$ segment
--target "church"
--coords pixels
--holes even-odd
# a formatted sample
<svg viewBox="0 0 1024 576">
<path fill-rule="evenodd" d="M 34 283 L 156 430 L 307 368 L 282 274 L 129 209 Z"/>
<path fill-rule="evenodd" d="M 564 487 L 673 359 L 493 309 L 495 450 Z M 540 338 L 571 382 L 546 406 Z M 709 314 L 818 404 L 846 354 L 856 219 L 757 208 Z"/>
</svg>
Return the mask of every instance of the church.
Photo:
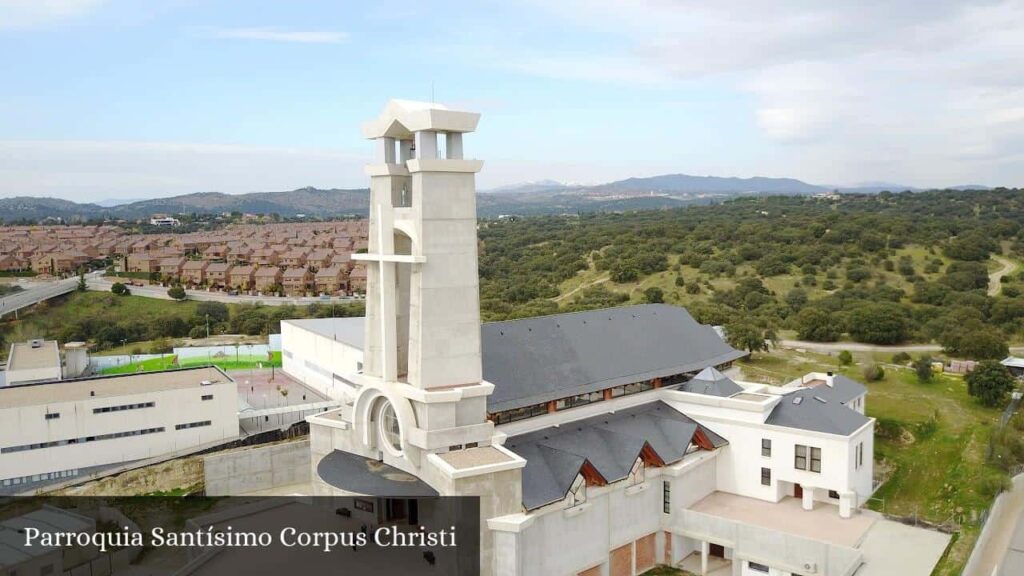
<svg viewBox="0 0 1024 576">
<path fill-rule="evenodd" d="M 744 353 L 729 346 L 712 327 L 698 323 L 685 309 L 663 304 L 640 305 L 481 324 L 479 306 L 475 175 L 484 163 L 466 157 L 464 137 L 475 130 L 481 116 L 436 104 L 394 100 L 362 130 L 375 146 L 375 161 L 365 169 L 370 178 L 369 249 L 356 256 L 367 268 L 366 317 L 282 321 L 283 370 L 340 403 L 340 408 L 309 417 L 313 495 L 398 497 L 465 495 L 480 497 L 481 574 L 497 576 L 632 576 L 664 563 L 697 573 L 763 576 L 851 576 L 865 561 L 860 545 L 874 520 L 860 510 L 872 493 L 874 420 L 864 415 L 866 387 L 841 375 L 814 372 L 777 386 L 739 381 L 724 374 Z M 388 499 L 388 519 L 416 514 L 398 500 Z"/>
</svg>

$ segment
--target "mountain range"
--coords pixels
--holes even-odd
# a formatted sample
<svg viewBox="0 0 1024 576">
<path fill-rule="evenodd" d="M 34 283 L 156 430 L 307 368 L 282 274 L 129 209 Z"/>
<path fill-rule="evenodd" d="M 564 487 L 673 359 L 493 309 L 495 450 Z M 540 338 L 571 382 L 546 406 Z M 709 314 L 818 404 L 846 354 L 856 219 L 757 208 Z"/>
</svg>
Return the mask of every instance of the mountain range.
<svg viewBox="0 0 1024 576">
<path fill-rule="evenodd" d="M 743 178 L 671 174 L 628 179 L 593 185 L 564 184 L 553 180 L 543 180 L 482 191 L 478 194 L 478 211 L 481 216 L 508 214 L 526 215 L 669 208 L 690 204 L 712 203 L 741 195 L 777 194 L 813 195 L 832 191 L 870 193 L 882 191 L 918 191 L 913 187 L 882 183 L 870 183 L 848 188 L 814 185 L 796 179 L 759 177 Z M 105 200 L 92 203 L 79 203 L 55 198 L 21 197 L 0 198 L 0 219 L 6 222 L 33 221 L 55 218 L 71 221 L 103 218 L 133 220 L 149 218 L 153 214 L 213 213 L 232 212 L 294 216 L 327 217 L 346 215 L 365 215 L 368 211 L 368 189 L 320 189 L 307 187 L 291 191 L 236 194 L 201 192 L 170 197 L 132 201 Z M 986 189 L 982 186 L 964 186 L 959 189 Z"/>
</svg>

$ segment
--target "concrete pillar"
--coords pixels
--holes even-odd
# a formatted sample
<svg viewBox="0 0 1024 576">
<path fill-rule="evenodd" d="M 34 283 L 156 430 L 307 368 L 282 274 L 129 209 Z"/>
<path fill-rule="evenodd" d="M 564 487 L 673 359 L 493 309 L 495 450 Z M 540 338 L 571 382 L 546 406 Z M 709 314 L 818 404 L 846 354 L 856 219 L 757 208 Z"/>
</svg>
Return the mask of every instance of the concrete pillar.
<svg viewBox="0 0 1024 576">
<path fill-rule="evenodd" d="M 424 130 L 415 133 L 416 151 L 416 157 L 420 159 L 436 159 L 438 155 L 437 144 L 437 132 Z"/>
<path fill-rule="evenodd" d="M 850 518 L 853 513 L 853 509 L 855 508 L 856 496 L 856 492 L 845 492 L 840 494 L 839 513 L 842 518 Z"/>
<path fill-rule="evenodd" d="M 731 568 L 732 570 L 732 576 L 742 576 L 743 560 L 737 558 L 733 556 Z"/>
<path fill-rule="evenodd" d="M 805 510 L 810 511 L 814 509 L 814 498 L 815 488 L 803 486 L 802 507 Z"/>
<path fill-rule="evenodd" d="M 456 133 L 450 132 L 445 134 L 446 140 L 446 159 L 463 159 L 462 133 Z"/>
<path fill-rule="evenodd" d="M 707 576 L 708 570 L 709 549 L 710 547 L 709 542 L 705 541 L 701 541 L 701 569 L 700 576 Z"/>
<path fill-rule="evenodd" d="M 388 137 L 376 138 L 376 143 L 378 148 L 376 162 L 391 164 L 395 163 L 395 139 Z"/>
</svg>

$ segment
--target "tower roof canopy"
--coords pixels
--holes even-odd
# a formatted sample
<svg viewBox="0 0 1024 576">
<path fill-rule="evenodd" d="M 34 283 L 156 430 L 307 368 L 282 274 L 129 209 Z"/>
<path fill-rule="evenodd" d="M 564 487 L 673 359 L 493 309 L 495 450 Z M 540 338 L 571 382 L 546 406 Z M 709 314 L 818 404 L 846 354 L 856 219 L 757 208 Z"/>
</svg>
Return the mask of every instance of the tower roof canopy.
<svg viewBox="0 0 1024 576">
<path fill-rule="evenodd" d="M 462 133 L 475 131 L 481 114 L 477 113 L 452 110 L 441 104 L 406 100 L 392 99 L 385 107 L 379 117 L 363 124 L 363 135 L 369 139 L 388 137 L 403 139 L 411 139 L 414 132 L 425 131 L 452 132 Z"/>
</svg>

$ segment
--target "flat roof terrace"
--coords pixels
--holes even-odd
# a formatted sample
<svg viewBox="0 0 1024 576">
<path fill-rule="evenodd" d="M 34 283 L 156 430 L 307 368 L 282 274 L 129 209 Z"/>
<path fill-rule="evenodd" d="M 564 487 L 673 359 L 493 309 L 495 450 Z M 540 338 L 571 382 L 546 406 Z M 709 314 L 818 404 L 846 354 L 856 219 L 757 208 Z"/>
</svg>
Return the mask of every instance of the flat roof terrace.
<svg viewBox="0 0 1024 576">
<path fill-rule="evenodd" d="M 197 388 L 204 385 L 233 382 L 231 378 L 217 367 L 200 367 L 172 370 L 85 378 L 79 379 L 0 387 L 0 409 L 78 401 L 94 398 L 105 398 L 187 388 Z"/>
<path fill-rule="evenodd" d="M 787 497 L 777 503 L 720 492 L 714 492 L 691 507 L 694 511 L 734 521 L 753 525 L 806 538 L 853 548 L 857 548 L 877 519 L 862 513 L 846 519 L 840 517 L 837 506 L 817 501 L 812 511 L 803 510 L 800 499 Z"/>
<path fill-rule="evenodd" d="M 53 340 L 40 340 L 27 342 L 19 342 L 12 344 L 7 365 L 8 371 L 27 370 L 45 368 L 59 368 L 61 364 L 60 354 L 57 342 Z"/>
</svg>

